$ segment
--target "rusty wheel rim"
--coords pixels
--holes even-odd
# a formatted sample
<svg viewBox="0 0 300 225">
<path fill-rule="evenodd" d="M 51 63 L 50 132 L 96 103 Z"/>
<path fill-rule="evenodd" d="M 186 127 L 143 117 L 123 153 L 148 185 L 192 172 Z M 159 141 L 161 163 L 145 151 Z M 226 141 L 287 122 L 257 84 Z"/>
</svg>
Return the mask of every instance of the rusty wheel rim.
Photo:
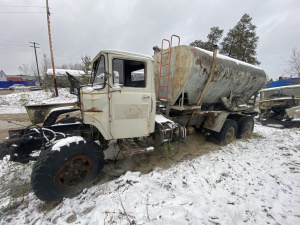
<svg viewBox="0 0 300 225">
<path fill-rule="evenodd" d="M 55 177 L 55 182 L 57 186 L 63 189 L 71 189 L 76 187 L 84 183 L 91 173 L 93 168 L 93 162 L 90 157 L 89 157 L 85 155 L 76 155 L 64 162 L 60 167 Z"/>
<path fill-rule="evenodd" d="M 232 126 L 231 128 L 229 128 L 227 132 L 225 137 L 225 141 L 227 144 L 233 141 L 235 137 L 235 130 Z"/>
</svg>

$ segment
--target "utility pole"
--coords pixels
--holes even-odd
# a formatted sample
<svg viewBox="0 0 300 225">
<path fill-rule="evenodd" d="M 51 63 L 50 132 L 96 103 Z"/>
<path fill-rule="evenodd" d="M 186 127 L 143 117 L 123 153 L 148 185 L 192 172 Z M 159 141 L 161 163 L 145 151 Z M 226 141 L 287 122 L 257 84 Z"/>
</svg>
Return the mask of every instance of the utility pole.
<svg viewBox="0 0 300 225">
<path fill-rule="evenodd" d="M 33 47 L 35 52 L 36 61 L 38 76 L 39 82 L 39 86 L 41 86 L 40 71 L 39 73 L 38 61 L 37 57 L 36 48 L 40 48 L 35 46 L 40 44 L 37 43 L 35 42 L 28 42 L 34 45 L 29 47 Z"/>
<path fill-rule="evenodd" d="M 51 35 L 50 24 L 50 13 L 48 5 L 48 0 L 46 0 L 46 4 L 47 16 L 48 32 L 50 48 L 51 60 L 52 62 L 53 76 L 55 89 L 56 97 L 58 97 L 58 93 L 56 81 L 55 69 L 54 62 L 52 47 Z"/>
</svg>

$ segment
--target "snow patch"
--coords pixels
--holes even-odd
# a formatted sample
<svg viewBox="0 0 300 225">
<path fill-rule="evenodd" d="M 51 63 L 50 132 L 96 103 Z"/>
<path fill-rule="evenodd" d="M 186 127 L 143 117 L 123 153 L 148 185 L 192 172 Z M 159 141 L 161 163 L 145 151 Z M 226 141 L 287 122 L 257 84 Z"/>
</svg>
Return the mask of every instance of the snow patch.
<svg viewBox="0 0 300 225">
<path fill-rule="evenodd" d="M 71 136 L 73 137 L 68 137 L 64 139 L 59 140 L 58 142 L 53 145 L 52 150 L 53 151 L 60 151 L 60 148 L 64 146 L 70 146 L 71 143 L 76 142 L 77 144 L 81 141 L 84 141 L 85 144 L 86 142 L 82 137 L 78 136 Z"/>
<path fill-rule="evenodd" d="M 162 115 L 155 115 L 155 122 L 162 124 L 163 123 L 169 122 L 173 123 L 173 121 L 169 119 L 168 119 Z"/>
<path fill-rule="evenodd" d="M 230 57 L 219 54 L 217 54 L 217 58 L 226 60 L 231 61 L 237 64 L 238 65 L 243 65 L 257 69 L 261 70 L 263 69 L 259 67 L 242 61 L 235 59 L 234 59 Z M 213 52 L 206 50 L 196 47 L 195 47 L 196 49 L 209 55 L 212 57 L 213 57 Z"/>
<path fill-rule="evenodd" d="M 58 91 L 59 96 L 58 97 L 54 97 L 53 93 L 49 91 L 39 90 L 40 91 L 24 92 L 15 92 L 11 94 L 5 95 L 0 95 L 0 114 L 11 114 L 26 113 L 25 105 L 37 105 L 41 104 L 62 103 L 73 103 L 77 101 L 77 96 L 70 94 L 70 92 L 68 88 L 59 88 Z"/>
</svg>

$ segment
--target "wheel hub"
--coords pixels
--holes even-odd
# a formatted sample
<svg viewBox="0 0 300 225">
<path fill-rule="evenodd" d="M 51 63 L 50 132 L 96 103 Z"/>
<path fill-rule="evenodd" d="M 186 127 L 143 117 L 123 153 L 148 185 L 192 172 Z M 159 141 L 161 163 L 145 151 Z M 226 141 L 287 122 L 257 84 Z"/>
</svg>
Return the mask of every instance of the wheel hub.
<svg viewBox="0 0 300 225">
<path fill-rule="evenodd" d="M 83 183 L 90 175 L 92 171 L 93 166 L 93 162 L 90 157 L 89 157 L 85 155 L 76 155 L 64 162 L 60 167 L 55 177 L 55 182 L 57 186 L 63 189 L 71 189 L 76 187 Z"/>
</svg>

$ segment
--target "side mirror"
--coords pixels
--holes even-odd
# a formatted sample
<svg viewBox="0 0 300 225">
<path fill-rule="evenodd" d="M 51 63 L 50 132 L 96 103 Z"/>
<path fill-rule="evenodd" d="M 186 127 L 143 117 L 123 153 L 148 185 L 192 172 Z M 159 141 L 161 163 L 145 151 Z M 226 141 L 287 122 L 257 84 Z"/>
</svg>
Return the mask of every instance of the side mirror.
<svg viewBox="0 0 300 225">
<path fill-rule="evenodd" d="M 73 76 L 67 72 L 66 73 L 68 77 L 68 79 L 70 83 L 70 93 L 75 95 L 79 95 L 79 91 L 81 84 L 81 82 L 79 81 Z"/>
</svg>

